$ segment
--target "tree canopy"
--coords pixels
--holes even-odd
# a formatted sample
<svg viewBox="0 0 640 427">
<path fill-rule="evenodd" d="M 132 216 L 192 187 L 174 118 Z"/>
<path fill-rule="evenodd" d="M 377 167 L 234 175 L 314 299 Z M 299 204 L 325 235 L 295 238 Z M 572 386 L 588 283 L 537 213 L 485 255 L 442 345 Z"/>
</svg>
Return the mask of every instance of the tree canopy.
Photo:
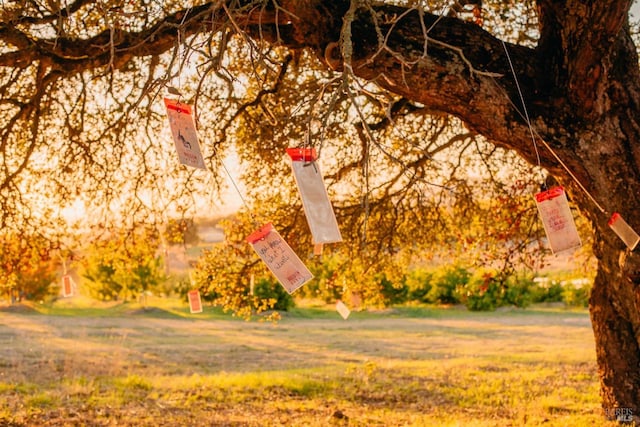
<svg viewBox="0 0 640 427">
<path fill-rule="evenodd" d="M 542 175 L 511 188 L 510 198 L 533 192 L 547 172 L 564 185 L 593 228 L 594 249 L 599 265 L 590 307 L 596 338 L 605 409 L 628 408 L 640 415 L 640 260 L 606 225 L 612 212 L 620 212 L 633 228 L 640 229 L 640 150 L 638 58 L 628 19 L 631 0 L 592 2 L 543 0 L 519 2 L 491 0 L 467 9 L 440 2 L 339 0 L 328 2 L 316 0 L 184 2 L 180 1 L 98 1 L 42 2 L 25 1 L 3 2 L 0 17 L 0 199 L 2 229 L 42 228 L 42 221 L 57 218 L 56 206 L 84 199 L 95 222 L 123 221 L 113 212 L 126 212 L 125 223 L 193 210 L 200 199 L 213 203 L 227 167 L 221 162 L 233 148 L 239 157 L 248 197 L 293 206 L 293 195 L 282 190 L 284 148 L 292 146 L 315 147 L 321 154 L 328 186 L 344 224 L 362 249 L 374 241 L 379 249 L 368 251 L 373 259 L 395 249 L 398 242 L 430 242 L 430 230 L 464 226 L 465 213 L 478 209 L 487 198 L 496 200 L 514 176 L 501 175 L 501 163 L 513 165 L 517 175 Z M 210 174 L 178 167 L 170 148 L 161 98 L 170 90 L 194 106 Z M 498 184 L 490 195 L 472 190 L 467 180 L 482 182 L 487 177 Z M 459 208 L 445 221 L 438 207 Z M 291 215 L 303 215 L 299 206 Z"/>
</svg>

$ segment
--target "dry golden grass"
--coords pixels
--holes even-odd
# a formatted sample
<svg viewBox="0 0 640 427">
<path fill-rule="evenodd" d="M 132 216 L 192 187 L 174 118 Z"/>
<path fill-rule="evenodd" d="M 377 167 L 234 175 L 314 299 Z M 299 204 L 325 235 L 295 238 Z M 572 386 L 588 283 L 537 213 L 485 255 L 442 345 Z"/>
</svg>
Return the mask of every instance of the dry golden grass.
<svg viewBox="0 0 640 427">
<path fill-rule="evenodd" d="M 167 310 L 101 309 L 92 311 L 64 308 L 47 315 L 31 312 L 0 311 L 0 426 L 196 426 L 205 425 L 238 426 L 436 426 L 605 425 L 601 416 L 592 332 L 586 312 L 520 310 L 486 314 L 450 309 L 403 309 L 381 313 L 355 313 L 345 322 L 337 314 L 307 311 L 287 315 L 277 324 L 241 321 L 214 315 L 184 315 L 184 309 Z"/>
</svg>

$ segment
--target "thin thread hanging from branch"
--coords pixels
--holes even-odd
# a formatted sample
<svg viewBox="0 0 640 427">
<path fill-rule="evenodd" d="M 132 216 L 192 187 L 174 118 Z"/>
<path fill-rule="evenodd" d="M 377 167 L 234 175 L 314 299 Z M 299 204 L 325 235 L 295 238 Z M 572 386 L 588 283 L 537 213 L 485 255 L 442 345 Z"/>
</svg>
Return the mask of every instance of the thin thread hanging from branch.
<svg viewBox="0 0 640 427">
<path fill-rule="evenodd" d="M 524 114 L 520 111 L 508 95 L 502 86 L 499 85 L 497 81 L 493 80 L 496 85 L 503 93 L 507 99 L 522 118 L 526 121 L 530 131 L 537 156 L 538 167 L 541 167 L 540 157 L 537 147 L 536 136 L 542 144 L 550 153 L 578 186 L 599 210 L 604 214 L 608 214 L 606 210 L 601 206 L 595 198 L 586 188 L 575 175 L 566 164 L 551 147 L 533 127 L 529 119 L 523 95 L 517 80 L 514 68 L 504 41 L 502 41 L 511 69 L 521 101 L 523 106 Z"/>
<path fill-rule="evenodd" d="M 541 160 L 533 129 L 528 113 L 523 95 L 515 71 L 510 55 L 505 42 L 501 40 L 511 71 L 520 99 L 524 113 L 524 117 L 528 126 L 532 142 L 536 157 L 537 165 L 539 167 L 541 167 Z"/>
<path fill-rule="evenodd" d="M 225 172 L 236 192 L 243 205 L 247 211 L 251 219 L 255 226 L 260 225 L 257 220 L 250 207 L 239 186 L 233 177 L 231 173 L 226 164 L 219 154 L 215 144 L 213 144 L 213 155 Z M 215 172 L 210 168 L 206 168 L 207 171 L 213 174 Z M 196 110 L 196 123 L 197 121 L 197 109 L 193 108 Z"/>
<path fill-rule="evenodd" d="M 568 167 L 554 151 L 544 139 L 540 136 L 538 132 L 534 132 L 539 138 L 542 143 L 545 147 L 554 157 L 571 177 L 582 190 L 602 213 L 608 215 L 608 213 L 597 201 L 572 172 Z"/>
<path fill-rule="evenodd" d="M 238 185 L 231 174 L 225 163 L 218 155 L 217 150 L 215 150 L 215 156 L 227 175 L 239 197 L 243 205 L 247 211 L 254 225 L 258 225 L 258 222 L 249 206 L 249 205 L 241 191 Z M 212 173 L 214 171 L 208 170 Z"/>
<path fill-rule="evenodd" d="M 599 204 L 595 198 L 578 179 L 575 175 L 550 146 L 540 135 L 539 133 L 534 130 L 528 114 L 528 112 L 522 91 L 520 87 L 510 55 L 504 40 L 501 40 L 510 68 L 522 105 L 524 115 L 518 108 L 505 91 L 494 78 L 502 76 L 494 73 L 477 73 L 491 78 L 498 87 L 503 93 L 507 99 L 526 122 L 529 128 L 536 157 L 537 166 L 541 168 L 541 161 L 536 140 L 536 135 L 544 146 L 552 155 L 569 175 L 578 186 L 604 215 L 608 212 Z M 440 18 L 429 28 L 429 32 L 433 29 L 440 19 Z M 446 47 L 450 47 L 444 43 L 433 40 Z M 460 53 L 461 56 L 466 63 L 466 58 Z M 473 67 L 470 68 L 473 72 Z"/>
</svg>

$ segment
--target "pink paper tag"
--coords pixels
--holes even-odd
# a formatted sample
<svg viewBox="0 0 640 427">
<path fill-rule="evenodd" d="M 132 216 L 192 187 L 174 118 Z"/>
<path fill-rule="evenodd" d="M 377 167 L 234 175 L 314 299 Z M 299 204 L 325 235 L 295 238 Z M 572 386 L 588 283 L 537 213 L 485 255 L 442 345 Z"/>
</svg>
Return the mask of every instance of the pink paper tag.
<svg viewBox="0 0 640 427">
<path fill-rule="evenodd" d="M 181 164 L 202 169 L 206 169 L 203 157 L 201 152 L 195 125 L 192 115 L 190 106 L 168 98 L 164 100 L 176 150 Z"/>
<path fill-rule="evenodd" d="M 625 243 L 629 249 L 633 251 L 637 245 L 640 241 L 640 237 L 622 217 L 618 212 L 613 214 L 608 223 L 613 230 L 621 239 Z"/>
<path fill-rule="evenodd" d="M 317 155 L 315 149 L 305 148 L 288 148 L 287 153 L 291 159 L 291 167 L 299 191 L 308 225 L 311 231 L 314 244 L 333 243 L 343 241 L 338 225 L 324 182 L 317 160 Z"/>
<path fill-rule="evenodd" d="M 579 247 L 582 245 L 563 187 L 555 187 L 549 190 L 539 193 L 535 195 L 537 206 L 551 250 L 555 253 Z"/>
<path fill-rule="evenodd" d="M 188 292 L 188 297 L 190 309 L 190 313 L 194 314 L 195 313 L 201 313 L 203 310 L 200 295 L 198 290 L 192 290 Z"/>
<path fill-rule="evenodd" d="M 62 278 L 62 293 L 64 298 L 73 296 L 73 280 L 70 275 L 64 275 Z"/>
<path fill-rule="evenodd" d="M 345 320 L 349 317 L 350 313 L 349 309 L 342 301 L 338 300 L 336 304 L 336 309 L 343 319 Z"/>
<path fill-rule="evenodd" d="M 292 293 L 314 277 L 311 273 L 292 249 L 274 228 L 272 224 L 270 222 L 246 238 L 250 244 L 269 269 L 288 292 Z"/>
</svg>

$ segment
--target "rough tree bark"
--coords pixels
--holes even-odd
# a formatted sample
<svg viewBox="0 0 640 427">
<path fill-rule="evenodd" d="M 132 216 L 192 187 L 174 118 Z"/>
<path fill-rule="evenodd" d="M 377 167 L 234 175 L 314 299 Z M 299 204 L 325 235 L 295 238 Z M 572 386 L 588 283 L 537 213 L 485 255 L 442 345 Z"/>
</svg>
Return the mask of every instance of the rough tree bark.
<svg viewBox="0 0 640 427">
<path fill-rule="evenodd" d="M 537 0 L 540 39 L 534 48 L 505 44 L 477 25 L 452 18 L 440 18 L 420 10 L 354 0 L 282 0 L 276 3 L 256 1 L 229 1 L 221 13 L 222 2 L 213 2 L 173 14 L 143 31 L 102 32 L 85 40 L 67 39 L 62 35 L 53 40 L 36 40 L 21 33 L 22 18 L 0 23 L 0 40 L 16 49 L 0 52 L 0 66 L 24 68 L 38 60 L 44 83 L 89 69 L 101 67 L 124 68 L 132 58 L 162 53 L 174 47 L 178 28 L 182 37 L 199 32 L 216 31 L 218 19 L 225 20 L 231 9 L 237 10 L 232 27 L 255 37 L 295 49 L 309 49 L 330 67 L 376 83 L 393 93 L 422 104 L 431 110 L 457 116 L 471 129 L 498 145 L 515 151 L 534 165 L 538 160 L 506 52 L 513 65 L 537 140 L 540 163 L 569 189 L 574 200 L 593 225 L 598 270 L 590 301 L 605 414 L 614 416 L 616 409 L 625 408 L 640 416 L 640 255 L 630 252 L 606 224 L 612 212 L 619 212 L 635 230 L 640 230 L 640 132 L 640 78 L 636 48 L 629 34 L 627 18 L 631 0 L 590 1 L 566 0 Z M 89 2 L 78 0 L 69 8 L 38 18 L 42 20 L 64 16 Z M 549 145 L 566 166 L 562 166 L 542 141 Z M 589 194 L 579 189 L 568 168 Z"/>
</svg>

